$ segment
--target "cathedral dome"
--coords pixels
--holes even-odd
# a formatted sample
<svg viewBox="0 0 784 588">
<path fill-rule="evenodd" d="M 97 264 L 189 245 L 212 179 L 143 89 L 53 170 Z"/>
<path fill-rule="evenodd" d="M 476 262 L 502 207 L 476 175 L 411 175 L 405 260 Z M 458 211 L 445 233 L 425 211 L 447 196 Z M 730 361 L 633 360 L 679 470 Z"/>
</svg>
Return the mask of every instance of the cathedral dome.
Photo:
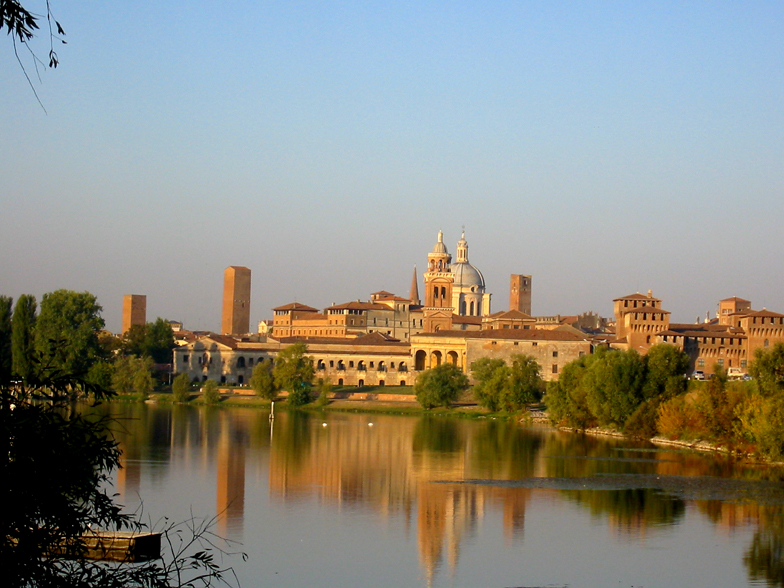
<svg viewBox="0 0 784 588">
<path fill-rule="evenodd" d="M 461 287 L 465 288 L 476 287 L 483 289 L 485 288 L 485 282 L 482 273 L 467 261 L 463 262 L 452 263 L 451 270 L 454 276 L 454 286 L 459 288 Z"/>
</svg>

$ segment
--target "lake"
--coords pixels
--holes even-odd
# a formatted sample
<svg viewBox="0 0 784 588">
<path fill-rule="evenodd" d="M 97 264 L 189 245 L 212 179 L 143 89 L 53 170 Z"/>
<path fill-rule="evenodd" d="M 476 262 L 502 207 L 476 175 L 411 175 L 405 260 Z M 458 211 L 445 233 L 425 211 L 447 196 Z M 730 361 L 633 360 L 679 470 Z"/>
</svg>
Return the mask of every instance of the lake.
<svg viewBox="0 0 784 588">
<path fill-rule="evenodd" d="M 243 586 L 438 587 L 720 587 L 784 586 L 784 472 L 781 468 L 747 463 L 727 457 L 608 437 L 589 436 L 501 420 L 348 413 L 277 412 L 273 422 L 265 410 L 115 403 L 102 408 L 114 414 L 123 467 L 114 477 L 119 502 L 131 510 L 141 508 L 144 521 L 218 516 L 214 532 L 238 543 L 249 559 L 230 560 Z"/>
</svg>

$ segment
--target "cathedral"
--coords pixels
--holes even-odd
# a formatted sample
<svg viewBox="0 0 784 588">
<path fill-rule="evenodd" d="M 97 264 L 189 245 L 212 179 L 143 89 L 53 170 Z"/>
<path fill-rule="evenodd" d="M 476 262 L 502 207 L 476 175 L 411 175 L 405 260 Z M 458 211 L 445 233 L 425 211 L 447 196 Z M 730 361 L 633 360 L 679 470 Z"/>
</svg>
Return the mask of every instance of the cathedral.
<svg viewBox="0 0 784 588">
<path fill-rule="evenodd" d="M 430 332 L 452 329 L 453 314 L 459 317 L 476 317 L 477 323 L 481 325 L 481 317 L 490 315 L 491 294 L 486 292 L 485 280 L 480 270 L 471 264 L 468 257 L 468 245 L 463 232 L 457 246 L 457 256 L 454 264 L 443 240 L 443 232 L 439 231 L 436 244 L 428 256 L 428 266 L 424 275 L 425 297 L 423 308 L 425 331 Z"/>
</svg>

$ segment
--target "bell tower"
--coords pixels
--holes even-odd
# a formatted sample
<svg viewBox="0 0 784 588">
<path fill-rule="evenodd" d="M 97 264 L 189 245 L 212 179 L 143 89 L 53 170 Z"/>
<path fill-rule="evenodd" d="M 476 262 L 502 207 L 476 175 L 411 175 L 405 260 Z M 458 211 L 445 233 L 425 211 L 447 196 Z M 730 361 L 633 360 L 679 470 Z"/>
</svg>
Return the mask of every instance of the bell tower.
<svg viewBox="0 0 784 588">
<path fill-rule="evenodd" d="M 425 299 L 423 312 L 425 321 L 424 328 L 427 333 L 443 329 L 451 329 L 451 318 L 453 313 L 452 302 L 452 288 L 454 277 L 451 271 L 451 256 L 448 252 L 443 240 L 443 232 L 439 230 L 437 243 L 428 255 L 428 265 L 427 270 L 424 274 L 425 294 Z"/>
</svg>

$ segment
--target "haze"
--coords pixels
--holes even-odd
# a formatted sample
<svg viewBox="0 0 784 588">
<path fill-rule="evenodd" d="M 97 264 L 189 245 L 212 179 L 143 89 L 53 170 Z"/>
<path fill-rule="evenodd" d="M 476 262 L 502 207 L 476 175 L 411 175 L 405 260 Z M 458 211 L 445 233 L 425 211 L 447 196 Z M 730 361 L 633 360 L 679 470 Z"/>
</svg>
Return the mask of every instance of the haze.
<svg viewBox="0 0 784 588">
<path fill-rule="evenodd" d="M 223 269 L 240 264 L 253 270 L 251 323 L 272 316 L 270 308 L 296 300 L 320 308 L 386 290 L 407 296 L 414 264 L 421 270 L 441 228 L 451 254 L 465 224 L 471 262 L 483 271 L 495 310 L 507 309 L 509 273 L 533 274 L 533 314 L 571 314 L 591 310 L 610 317 L 613 298 L 650 288 L 677 322 L 690 322 L 716 308 L 718 299 L 736 295 L 784 313 L 784 60 L 784 3 L 594 2 L 301 3 L 297 2 L 76 2 L 52 0 L 52 10 L 67 32 L 58 70 L 42 70 L 40 83 L 26 51 L 19 52 L 48 115 L 39 106 L 4 34 L 0 54 L 4 106 L 0 111 L 1 293 L 15 297 L 66 288 L 97 294 L 108 329 L 119 332 L 123 294 L 146 294 L 148 321 L 158 316 L 183 321 L 187 329 L 219 330 Z M 44 36 L 32 46 L 43 59 L 49 50 Z"/>
</svg>

